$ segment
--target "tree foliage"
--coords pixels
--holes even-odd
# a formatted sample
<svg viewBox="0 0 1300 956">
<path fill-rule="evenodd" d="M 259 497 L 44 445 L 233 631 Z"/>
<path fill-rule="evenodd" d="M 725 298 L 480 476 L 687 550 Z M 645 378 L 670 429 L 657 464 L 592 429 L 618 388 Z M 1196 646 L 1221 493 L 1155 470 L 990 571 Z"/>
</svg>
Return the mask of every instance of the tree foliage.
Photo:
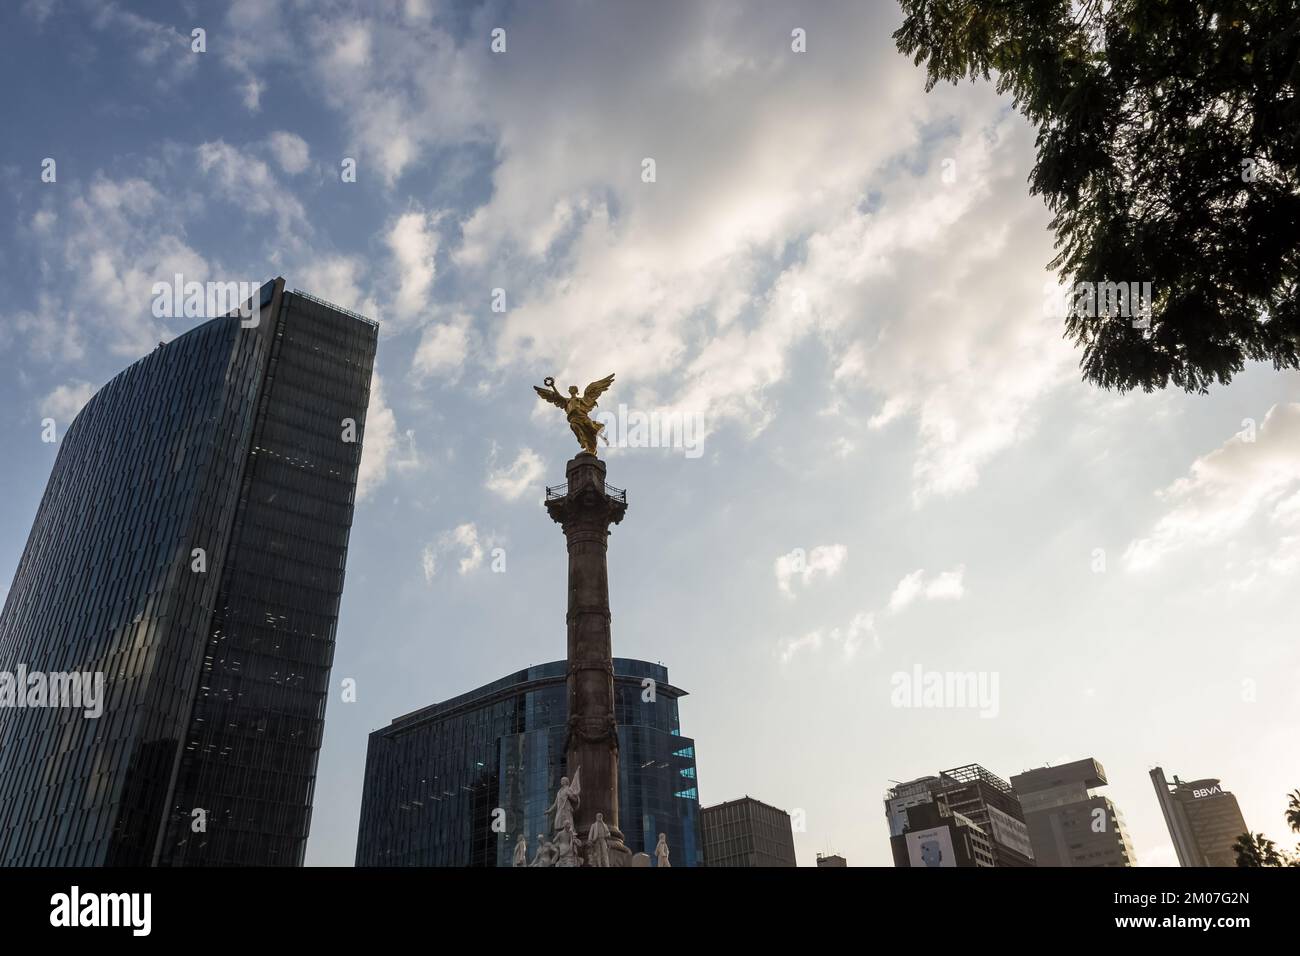
<svg viewBox="0 0 1300 956">
<path fill-rule="evenodd" d="M 1282 867 L 1288 864 L 1273 842 L 1260 833 L 1253 834 L 1243 833 L 1237 840 L 1233 848 L 1236 855 L 1237 867 Z"/>
<path fill-rule="evenodd" d="M 906 20 L 893 36 L 899 49 L 927 67 L 927 91 L 941 81 L 990 79 L 1037 128 L 1037 162 L 1030 175 L 1031 193 L 1043 196 L 1052 214 L 1058 254 L 1049 265 L 1066 283 L 1151 282 L 1154 300 L 1147 329 L 1113 318 L 1066 315 L 1065 333 L 1080 347 L 1084 378 L 1104 388 L 1151 390 L 1173 384 L 1192 392 L 1229 381 L 1250 360 L 1270 361 L 1277 369 L 1300 367 L 1300 67 L 1300 0 L 1185 2 L 1173 0 L 988 0 L 901 0 Z"/>
</svg>

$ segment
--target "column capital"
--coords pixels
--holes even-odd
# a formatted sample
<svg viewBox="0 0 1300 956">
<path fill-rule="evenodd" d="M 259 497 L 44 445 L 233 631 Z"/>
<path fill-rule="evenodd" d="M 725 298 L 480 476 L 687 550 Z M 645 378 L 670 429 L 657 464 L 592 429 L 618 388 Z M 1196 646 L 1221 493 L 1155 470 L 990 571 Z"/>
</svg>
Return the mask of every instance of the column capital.
<svg viewBox="0 0 1300 956">
<path fill-rule="evenodd" d="M 586 452 L 581 452 L 567 463 L 566 470 L 566 481 L 563 485 L 547 487 L 545 506 L 552 519 L 561 525 L 566 534 L 586 530 L 607 529 L 612 524 L 620 523 L 627 509 L 626 491 L 610 486 L 605 480 L 606 470 L 605 462 Z"/>
</svg>

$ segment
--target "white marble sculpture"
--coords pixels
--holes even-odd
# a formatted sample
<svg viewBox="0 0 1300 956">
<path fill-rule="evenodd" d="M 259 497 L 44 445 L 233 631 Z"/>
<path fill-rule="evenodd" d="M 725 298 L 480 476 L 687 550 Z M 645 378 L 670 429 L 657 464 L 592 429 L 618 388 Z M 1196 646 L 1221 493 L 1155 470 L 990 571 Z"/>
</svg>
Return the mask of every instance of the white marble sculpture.
<svg viewBox="0 0 1300 956">
<path fill-rule="evenodd" d="M 553 833 L 558 833 L 567 826 L 572 826 L 574 818 L 573 814 L 580 802 L 580 767 L 575 771 L 572 783 L 567 776 L 561 778 L 561 784 L 557 792 L 554 802 L 544 811 L 547 815 L 554 811 Z"/>
<path fill-rule="evenodd" d="M 533 860 L 529 865 L 531 867 L 549 867 L 554 865 L 555 851 L 553 844 L 546 840 L 543 834 L 538 834 L 538 848 Z"/>
<path fill-rule="evenodd" d="M 578 853 L 581 843 L 574 829 L 573 822 L 569 821 L 556 837 L 555 844 L 557 854 L 555 866 L 560 867 L 577 867 L 582 865 L 582 861 Z"/>
<path fill-rule="evenodd" d="M 611 833 L 610 829 L 603 819 L 603 813 L 597 813 L 588 835 L 587 865 L 597 867 L 610 867 L 608 844 Z"/>
<path fill-rule="evenodd" d="M 527 854 L 527 845 L 525 836 L 521 833 L 514 849 L 513 858 L 513 867 L 525 867 L 528 865 Z"/>
<path fill-rule="evenodd" d="M 658 842 L 655 848 L 654 853 L 657 867 L 670 867 L 669 856 L 669 850 L 666 839 L 666 833 L 659 833 Z"/>
</svg>

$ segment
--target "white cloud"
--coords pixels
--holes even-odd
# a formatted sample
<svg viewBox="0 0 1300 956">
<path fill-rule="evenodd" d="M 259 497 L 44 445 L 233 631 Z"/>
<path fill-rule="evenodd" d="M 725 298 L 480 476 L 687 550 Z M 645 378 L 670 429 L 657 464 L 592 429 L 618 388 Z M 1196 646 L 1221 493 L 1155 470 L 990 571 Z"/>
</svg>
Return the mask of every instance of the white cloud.
<svg viewBox="0 0 1300 956">
<path fill-rule="evenodd" d="M 874 650 L 880 650 L 881 638 L 876 626 L 875 612 L 860 611 L 844 626 L 810 631 L 797 638 L 786 638 L 778 642 L 777 655 L 783 665 L 805 650 L 818 650 L 824 645 L 839 645 L 843 661 L 852 660 L 860 650 L 864 640 L 869 637 Z M 958 600 L 964 596 L 964 564 L 926 579 L 923 568 L 903 577 L 893 591 L 888 606 L 889 613 L 897 614 L 917 600 Z M 777 560 L 777 577 L 783 591 L 788 591 L 787 583 L 795 577 L 796 570 L 791 567 L 792 559 L 798 554 L 797 550 Z M 842 554 L 834 564 L 836 571 L 843 562 Z"/>
<path fill-rule="evenodd" d="M 371 37 L 370 28 L 366 23 L 354 22 L 355 23 L 332 24 L 332 45 L 325 59 L 331 71 L 354 72 L 366 66 L 370 59 L 371 49 Z"/>
<path fill-rule="evenodd" d="M 281 5 L 273 0 L 233 0 L 228 6 L 225 28 L 221 31 L 221 42 L 209 49 L 240 79 L 239 92 L 242 103 L 249 112 L 255 113 L 260 110 L 262 95 L 268 88 L 268 77 L 282 75 L 301 49 L 301 32 L 283 21 Z"/>
<path fill-rule="evenodd" d="M 365 263 L 359 256 L 327 255 L 312 261 L 296 270 L 301 288 L 320 298 L 368 316 L 373 316 L 378 313 L 378 304 L 362 291 L 361 283 L 365 274 Z"/>
<path fill-rule="evenodd" d="M 832 390 L 879 407 L 873 426 L 904 418 L 918 430 L 913 501 L 970 490 L 988 460 L 1033 433 L 1041 398 L 1074 377 L 1073 353 L 1042 308 L 1043 266 L 1053 257 L 1045 210 L 1023 187 L 1032 156 L 1032 130 L 983 86 L 927 96 L 905 57 L 847 57 L 848 37 L 894 28 L 887 8 L 838 11 L 818 29 L 823 56 L 790 57 L 769 39 L 778 17 L 712 6 L 668 19 L 593 8 L 573 17 L 524 17 L 512 30 L 512 43 L 531 44 L 556 32 L 579 46 L 591 39 L 596 63 L 512 62 L 507 83 L 493 63 L 481 79 L 499 143 L 490 199 L 465 220 L 452 260 L 480 288 L 506 268 L 521 286 L 484 356 L 499 367 L 542 364 L 564 370 L 584 366 L 593 327 L 601 330 L 603 356 L 627 388 L 645 387 L 660 404 L 702 410 L 714 428 L 732 421 L 754 437 L 778 415 L 771 390 L 790 377 L 797 349 L 812 341 L 837 360 Z M 595 42 L 609 16 L 639 37 L 635 51 Z M 865 110 L 851 98 L 827 98 L 824 90 L 845 85 L 872 91 L 888 108 Z M 957 182 L 942 183 L 939 156 L 956 158 Z M 640 181 L 642 155 L 656 159 L 657 182 Z M 961 133 L 932 135 L 962 109 Z M 607 82 L 593 90 L 588 78 L 608 59 Z"/>
<path fill-rule="evenodd" d="M 390 470 L 403 471 L 418 466 L 419 461 L 414 442 L 414 434 L 411 429 L 400 435 L 395 414 L 385 399 L 383 385 L 379 373 L 375 371 L 371 384 L 370 400 L 362 441 L 362 456 L 359 468 L 356 497 L 358 502 L 365 500 L 387 480 Z"/>
<path fill-rule="evenodd" d="M 399 216 L 388 231 L 385 241 L 395 265 L 397 287 L 392 305 L 392 313 L 398 320 L 407 320 L 419 317 L 429 309 L 428 297 L 436 275 L 435 259 L 440 239 L 434 228 L 436 217 L 431 214 L 412 211 Z"/>
<path fill-rule="evenodd" d="M 305 140 L 296 134 L 286 131 L 277 131 L 272 133 L 269 139 L 270 149 L 281 169 L 288 174 L 295 175 L 306 170 L 310 162 L 310 150 Z"/>
<path fill-rule="evenodd" d="M 964 566 L 960 566 L 952 570 L 941 573 L 931 580 L 925 588 L 925 595 L 928 600 L 956 600 L 962 598 L 964 594 L 963 578 L 964 572 Z"/>
<path fill-rule="evenodd" d="M 458 379 L 469 350 L 468 318 L 459 314 L 454 320 L 432 324 L 424 329 L 412 363 L 412 370 L 417 376 L 426 377 L 448 372 L 452 373 L 446 381 L 453 382 Z"/>
<path fill-rule="evenodd" d="M 0 327 L 2 344 L 24 346 L 30 355 L 44 359 L 78 360 L 90 349 L 135 359 L 189 326 L 183 317 L 156 319 L 151 310 L 155 282 L 171 283 L 178 273 L 187 281 L 264 281 L 266 266 L 279 267 L 284 257 L 305 263 L 314 260 L 307 243 L 311 232 L 302 203 L 282 188 L 268 163 L 251 152 L 217 140 L 191 148 L 169 145 L 160 150 L 149 178 L 111 178 L 98 171 L 84 181 L 72 181 L 46 193 L 49 198 L 32 217 L 27 234 L 46 278 L 34 305 L 5 316 Z M 228 217 L 236 232 L 251 231 L 250 217 L 273 215 L 273 228 L 260 230 L 265 245 L 252 243 L 236 246 L 240 264 L 252 262 L 257 272 L 238 272 L 199 253 L 186 239 L 189 217 Z M 319 274 L 338 273 L 340 281 L 329 284 L 347 291 L 329 297 L 355 307 L 359 268 L 356 260 L 338 256 L 302 270 Z M 212 210 L 212 199 L 230 204 L 234 212 Z M 187 176 L 182 186 L 167 174 Z M 359 310 L 374 309 L 368 299 Z M 193 178 L 195 166 L 204 175 Z"/>
<path fill-rule="evenodd" d="M 237 205 L 246 212 L 257 215 L 275 213 L 278 218 L 290 217 L 300 222 L 305 222 L 305 213 L 300 203 L 280 185 L 268 164 L 250 151 L 241 149 L 222 140 L 201 143 L 195 151 L 199 169 L 212 179 L 218 196 Z"/>
<path fill-rule="evenodd" d="M 157 188 L 143 179 L 112 180 L 97 173 L 83 189 L 72 183 L 59 189 L 58 197 L 67 206 L 58 215 L 59 228 L 34 234 L 40 254 L 61 270 L 55 290 L 38 295 L 38 308 L 13 316 L 11 340 L 24 344 L 37 356 L 78 359 L 91 344 L 113 355 L 139 357 L 172 334 L 167 320 L 155 320 L 150 310 L 154 282 L 171 280 L 175 273 L 200 281 L 209 278 L 210 263 L 183 240 L 184 225 L 166 211 L 167 202 Z"/>
<path fill-rule="evenodd" d="M 1156 494 L 1168 507 L 1147 536 L 1131 541 L 1124 554 L 1125 567 L 1134 572 L 1154 568 L 1170 555 L 1186 550 L 1222 544 L 1235 539 L 1257 524 L 1265 540 L 1263 554 L 1252 557 L 1253 567 L 1283 574 L 1295 567 L 1294 540 L 1282 532 L 1296 527 L 1300 506 L 1300 403 L 1273 405 L 1254 434 L 1244 429 L 1213 451 L 1193 461 L 1187 474 Z"/>
<path fill-rule="evenodd" d="M 46 292 L 39 292 L 35 310 L 21 310 L 0 320 L 0 350 L 21 345 L 27 354 L 44 361 L 61 361 L 76 363 L 84 359 L 86 350 L 85 333 L 78 316 L 67 312 L 63 300 Z"/>
<path fill-rule="evenodd" d="M 431 583 L 436 574 L 438 556 L 455 553 L 459 555 L 458 571 L 461 575 L 465 575 L 481 566 L 485 555 L 485 542 L 481 538 L 477 526 L 471 522 L 467 522 L 441 534 L 436 542 L 426 546 L 422 553 L 422 569 L 427 583 Z"/>
<path fill-rule="evenodd" d="M 25 0 L 22 9 L 24 15 L 34 20 L 38 26 L 42 25 L 56 10 L 61 0 Z"/>
<path fill-rule="evenodd" d="M 250 112 L 255 113 L 260 111 L 261 97 L 265 89 L 265 85 L 257 76 L 247 75 L 243 89 L 242 101 L 246 109 Z"/>
<path fill-rule="evenodd" d="M 130 52 L 136 61 L 145 67 L 144 75 L 151 76 L 160 88 L 170 88 L 196 73 L 200 57 L 191 50 L 192 38 L 188 32 L 182 33 L 173 28 L 126 9 L 113 2 L 93 4 L 89 23 L 97 29 L 117 31 L 122 37 L 117 46 L 125 52 Z"/>
<path fill-rule="evenodd" d="M 778 651 L 778 655 L 782 664 L 788 663 L 801 651 L 808 649 L 816 650 L 821 647 L 823 636 L 821 631 L 811 631 L 798 638 L 788 638 L 781 642 Z"/>
<path fill-rule="evenodd" d="M 1300 534 L 1282 534 L 1271 548 L 1262 549 L 1262 553 L 1249 556 L 1238 566 L 1230 563 L 1227 569 L 1236 576 L 1229 583 L 1230 589 L 1238 591 L 1248 591 L 1269 581 L 1286 577 L 1300 571 Z"/>
<path fill-rule="evenodd" d="M 309 242 L 312 232 L 306 209 L 293 193 L 281 184 L 270 164 L 254 152 L 254 147 L 242 148 L 218 140 L 201 144 L 196 150 L 196 160 L 199 168 L 213 186 L 212 195 L 239 209 L 238 224 L 243 227 L 251 217 L 268 217 L 271 225 L 266 243 L 273 264 L 288 254 L 308 260 L 310 256 Z"/>
<path fill-rule="evenodd" d="M 921 592 L 922 588 L 923 570 L 918 570 L 906 576 L 899 582 L 892 594 L 889 603 L 889 610 L 896 613 L 912 603 Z"/>
<path fill-rule="evenodd" d="M 842 652 L 845 660 L 849 660 L 856 656 L 864 637 L 868 636 L 872 638 L 874 646 L 878 649 L 879 643 L 874 624 L 874 614 L 860 612 L 853 618 L 842 632 L 838 628 L 832 631 L 831 640 L 842 642 Z"/>
<path fill-rule="evenodd" d="M 69 423 L 97 391 L 96 387 L 85 381 L 60 385 L 43 398 L 41 404 L 41 412 L 43 416 L 49 417 L 60 423 Z"/>
<path fill-rule="evenodd" d="M 490 468 L 485 487 L 509 501 L 516 500 L 531 489 L 536 488 L 544 473 L 545 465 L 540 456 L 528 447 L 521 449 L 518 455 L 510 465 L 503 468 Z M 493 460 L 495 457 L 495 448 L 493 448 Z"/>
<path fill-rule="evenodd" d="M 793 582 L 798 581 L 806 587 L 814 576 L 820 574 L 830 578 L 838 574 L 847 559 L 848 548 L 843 544 L 818 545 L 806 553 L 801 547 L 775 559 L 774 570 L 779 590 L 784 594 L 794 597 Z"/>
<path fill-rule="evenodd" d="M 828 631 L 819 630 L 811 631 L 797 638 L 787 638 L 778 645 L 778 656 L 782 664 L 787 664 L 799 653 L 806 650 L 819 650 L 824 644 L 839 645 L 842 660 L 849 661 L 856 657 L 865 638 L 870 637 L 874 648 L 879 649 L 879 637 L 876 631 L 873 614 L 859 611 L 846 626 L 833 628 Z"/>
<path fill-rule="evenodd" d="M 307 27 L 315 85 L 346 124 L 364 169 L 375 167 L 388 186 L 434 151 L 472 166 L 456 148 L 490 145 L 495 159 L 487 201 L 461 217 L 459 244 L 449 252 L 465 302 L 511 275 L 511 309 L 484 339 L 481 358 L 495 367 L 544 365 L 565 372 L 585 366 L 592 328 L 601 328 L 605 363 L 657 405 L 702 411 L 713 429 L 733 422 L 755 437 L 778 415 L 771 391 L 790 376 L 797 349 L 812 341 L 835 360 L 827 404 L 845 395 L 867 406 L 872 428 L 900 421 L 916 429 L 913 502 L 972 489 L 988 461 L 1033 433 L 1044 396 L 1076 378 L 1074 353 L 1042 306 L 1043 265 L 1053 256 L 1046 210 L 1023 187 L 1032 158 L 1032 130 L 986 84 L 925 92 L 914 67 L 886 41 L 864 56 L 860 36 L 889 37 L 897 12 L 885 6 L 805 11 L 818 55 L 798 56 L 770 38 L 789 33 L 782 14 L 713 4 L 668 17 L 615 5 L 547 12 L 521 7 L 511 20 L 511 49 L 582 48 L 584 58 L 494 57 L 480 41 L 460 46 L 422 10 L 369 19 L 313 18 Z M 402 214 L 388 229 L 395 329 L 428 322 L 439 247 L 435 217 L 417 209 Z M 467 328 L 455 324 L 426 334 L 420 367 L 446 367 L 467 345 Z M 870 89 L 880 109 L 865 109 L 852 97 L 826 97 L 827 88 Z M 649 153 L 657 161 L 658 181 L 642 183 L 640 160 Z M 240 10 L 240 20 L 265 28 L 270 13 Z M 955 159 L 956 181 L 943 183 L 939 159 Z M 838 453 L 851 454 L 854 436 L 839 435 Z M 636 46 L 609 43 L 609 36 L 637 36 Z"/>
<path fill-rule="evenodd" d="M 964 595 L 964 564 L 953 569 L 938 574 L 926 580 L 924 569 L 919 569 L 903 577 L 896 586 L 889 599 L 888 610 L 892 613 L 899 613 L 920 597 L 926 600 L 960 600 Z"/>
<path fill-rule="evenodd" d="M 33 216 L 31 222 L 32 229 L 38 234 L 48 237 L 57 223 L 58 218 L 56 213 L 51 210 L 45 209 L 37 211 Z"/>
<path fill-rule="evenodd" d="M 318 53 L 309 59 L 316 73 L 309 79 L 343 118 L 363 169 L 376 168 L 381 179 L 390 187 L 429 150 L 464 141 L 484 141 L 485 111 L 481 92 L 504 57 L 491 62 L 486 43 L 473 42 L 459 49 L 450 34 L 408 9 L 405 18 L 377 17 L 366 22 L 339 22 L 337 18 L 317 17 L 309 21 L 307 41 Z"/>
</svg>

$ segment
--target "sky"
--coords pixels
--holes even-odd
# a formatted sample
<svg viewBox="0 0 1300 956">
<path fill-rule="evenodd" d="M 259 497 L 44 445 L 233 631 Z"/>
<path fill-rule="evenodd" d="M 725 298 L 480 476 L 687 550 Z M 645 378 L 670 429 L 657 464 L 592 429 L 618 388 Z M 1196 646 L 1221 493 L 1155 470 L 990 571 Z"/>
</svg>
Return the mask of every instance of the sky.
<svg viewBox="0 0 1300 956">
<path fill-rule="evenodd" d="M 396 717 L 565 653 L 565 540 L 540 503 L 577 448 L 560 414 L 529 388 L 552 375 L 563 388 L 617 374 L 600 407 L 701 425 L 689 447 L 602 447 L 611 483 L 628 490 L 629 511 L 608 542 L 614 654 L 664 663 L 680 688 L 682 732 L 696 739 L 702 804 L 749 795 L 795 813 L 798 863 L 837 851 L 853 865 L 891 865 L 882 799 L 890 784 L 977 762 L 1001 776 L 1089 756 L 1103 763 L 1142 866 L 1176 862 L 1147 772 L 1222 778 L 1251 828 L 1293 848 L 1283 816 L 1287 792 L 1299 786 L 1300 375 L 1257 365 L 1210 393 L 1107 393 L 1081 381 L 1076 353 L 1046 303 L 1053 246 L 1047 209 L 1027 191 L 1035 132 L 987 82 L 924 90 L 924 75 L 890 40 L 903 16 L 893 3 L 513 3 L 31 0 L 0 6 L 0 442 L 0 589 L 11 582 L 58 447 L 41 439 L 46 418 L 63 430 L 90 395 L 131 362 L 203 320 L 153 316 L 156 281 L 262 281 L 274 277 L 382 323 L 306 863 L 352 865 L 368 734 Z M 973 676 L 987 700 L 905 698 L 918 673 Z"/>
</svg>

